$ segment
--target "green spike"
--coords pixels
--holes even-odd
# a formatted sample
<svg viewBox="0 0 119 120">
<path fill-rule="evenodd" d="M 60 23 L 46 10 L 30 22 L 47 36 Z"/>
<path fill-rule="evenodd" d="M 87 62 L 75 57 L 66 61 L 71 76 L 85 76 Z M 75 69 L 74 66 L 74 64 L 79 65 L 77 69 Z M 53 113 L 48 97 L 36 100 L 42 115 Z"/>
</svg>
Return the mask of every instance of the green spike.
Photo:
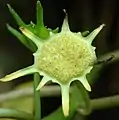
<svg viewBox="0 0 119 120">
<path fill-rule="evenodd" d="M 38 71 L 33 67 L 35 66 L 30 66 L 25 68 L 24 68 L 15 72 L 5 76 L 5 77 L 0 79 L 0 81 L 5 82 L 10 81 L 17 78 L 30 74 L 31 74 Z"/>
<path fill-rule="evenodd" d="M 29 42 L 29 41 L 25 36 L 15 29 L 13 28 L 8 24 L 7 23 L 7 27 L 10 32 L 15 36 L 19 39 L 17 40 L 21 40 L 19 41 L 23 44 L 29 49 L 34 52 L 36 48 L 34 44 L 33 46 L 33 43 Z"/>
<path fill-rule="evenodd" d="M 103 24 L 101 25 L 90 33 L 87 37 L 84 38 L 88 41 L 89 41 L 90 45 L 94 39 L 99 33 L 105 25 L 106 24 Z"/>
<path fill-rule="evenodd" d="M 39 0 L 37 1 L 37 5 L 36 9 L 37 13 L 36 18 L 37 16 L 37 21 L 36 26 L 37 24 L 37 29 L 38 29 L 42 26 L 44 26 L 43 19 L 43 9 L 41 4 Z"/>
<path fill-rule="evenodd" d="M 68 21 L 67 17 L 66 17 L 63 22 L 62 29 L 61 31 L 70 31 L 68 23 Z"/>
<path fill-rule="evenodd" d="M 50 81 L 49 77 L 45 76 L 44 76 L 38 86 L 37 86 L 36 90 L 40 90 L 46 83 Z"/>
<path fill-rule="evenodd" d="M 61 31 L 70 31 L 69 25 L 68 22 L 68 16 L 66 10 L 64 8 L 63 12 L 64 10 L 65 16 L 62 27 Z"/>
<path fill-rule="evenodd" d="M 91 91 L 91 88 L 88 82 L 86 77 L 82 77 L 81 79 L 81 77 L 77 80 L 79 80 L 87 91 Z"/>
<path fill-rule="evenodd" d="M 41 4 L 39 0 L 37 1 L 36 14 L 37 12 L 36 17 L 37 17 L 36 20 L 37 18 L 36 25 L 36 32 L 37 30 L 36 35 L 38 36 L 42 38 L 42 39 L 46 39 L 49 38 L 50 34 L 49 35 L 49 30 L 44 26 L 43 17 L 43 9 Z"/>
<path fill-rule="evenodd" d="M 70 86 L 68 85 L 61 85 L 61 89 L 62 99 L 62 109 L 65 117 L 66 115 L 66 118 L 69 114 L 69 92 Z"/>
<path fill-rule="evenodd" d="M 25 24 L 19 16 L 12 7 L 8 4 L 7 5 L 9 10 L 12 15 L 16 21 L 19 26 L 24 26 Z"/>
</svg>

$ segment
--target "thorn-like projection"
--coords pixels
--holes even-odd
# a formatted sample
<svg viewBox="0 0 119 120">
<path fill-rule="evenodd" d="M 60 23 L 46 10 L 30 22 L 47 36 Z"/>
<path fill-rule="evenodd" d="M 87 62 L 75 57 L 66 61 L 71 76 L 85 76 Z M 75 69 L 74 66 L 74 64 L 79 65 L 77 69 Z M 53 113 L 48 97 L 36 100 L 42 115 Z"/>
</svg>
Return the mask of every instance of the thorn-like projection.
<svg viewBox="0 0 119 120">
<path fill-rule="evenodd" d="M 0 79 L 0 81 L 5 82 L 10 81 L 17 78 L 30 74 L 32 74 L 36 72 L 38 72 L 37 69 L 34 68 L 34 66 L 29 66 L 31 67 L 27 67 L 17 71 L 9 75 L 7 75 L 3 78 Z"/>
<path fill-rule="evenodd" d="M 65 13 L 65 17 L 63 23 L 61 31 L 66 31 L 64 32 L 69 31 L 70 31 L 68 21 L 68 16 L 65 9 L 63 9 L 64 13 Z"/>
<path fill-rule="evenodd" d="M 86 90 L 90 92 L 91 90 L 91 88 L 86 78 L 87 77 L 80 77 L 78 80 L 80 81 Z"/>
<path fill-rule="evenodd" d="M 103 24 L 101 25 L 90 33 L 87 37 L 84 38 L 87 40 L 91 45 L 92 43 L 92 42 L 94 39 L 99 33 L 103 28 L 105 25 L 106 24 Z"/>
<path fill-rule="evenodd" d="M 62 108 L 63 112 L 66 117 L 69 115 L 69 87 L 71 86 L 67 85 L 61 85 L 61 89 L 62 99 Z"/>
<path fill-rule="evenodd" d="M 41 81 L 36 90 L 40 90 L 49 80 L 50 82 L 50 79 L 48 77 L 44 76 Z"/>
</svg>

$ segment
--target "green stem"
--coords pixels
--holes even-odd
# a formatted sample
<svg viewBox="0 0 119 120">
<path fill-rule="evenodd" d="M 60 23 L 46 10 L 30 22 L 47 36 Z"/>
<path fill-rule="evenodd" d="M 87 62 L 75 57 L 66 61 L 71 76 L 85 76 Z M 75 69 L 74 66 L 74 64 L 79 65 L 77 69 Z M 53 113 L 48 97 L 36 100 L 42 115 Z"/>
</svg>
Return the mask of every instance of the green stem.
<svg viewBox="0 0 119 120">
<path fill-rule="evenodd" d="M 36 91 L 36 89 L 40 81 L 40 77 L 38 73 L 35 73 L 34 76 L 34 107 L 35 111 L 34 115 L 35 113 L 34 120 L 41 120 L 41 107 L 40 96 L 39 91 Z"/>
<path fill-rule="evenodd" d="M 110 108 L 117 107 L 119 106 L 119 95 L 115 95 L 115 96 L 106 97 L 94 99 L 90 101 L 91 111 L 98 110 L 106 109 Z M 80 107 L 77 111 L 83 115 L 88 115 L 91 113 L 85 113 L 85 111 L 81 112 L 80 109 Z"/>
<path fill-rule="evenodd" d="M 28 113 L 21 111 L 13 109 L 0 108 L 0 118 L 10 118 L 15 119 L 28 120 L 33 120 L 34 119 L 32 115 Z"/>
<path fill-rule="evenodd" d="M 92 110 L 97 110 L 110 108 L 119 106 L 119 95 L 115 95 L 115 96 L 106 97 L 102 98 L 98 98 L 98 99 L 91 100 L 91 106 Z"/>
</svg>

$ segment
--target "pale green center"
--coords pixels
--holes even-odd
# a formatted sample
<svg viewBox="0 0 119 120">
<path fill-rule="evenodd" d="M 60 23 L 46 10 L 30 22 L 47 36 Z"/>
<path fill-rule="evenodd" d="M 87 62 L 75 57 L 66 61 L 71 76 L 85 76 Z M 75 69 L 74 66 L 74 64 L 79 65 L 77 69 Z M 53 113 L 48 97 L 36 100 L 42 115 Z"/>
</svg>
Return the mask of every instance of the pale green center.
<svg viewBox="0 0 119 120">
<path fill-rule="evenodd" d="M 42 71 L 55 78 L 61 82 L 66 83 L 70 81 L 73 78 L 81 76 L 90 65 L 91 67 L 94 61 L 94 58 L 90 49 L 91 49 L 91 44 L 89 48 L 89 46 L 88 42 L 84 41 L 86 40 L 81 39 L 74 34 L 70 32 L 62 32 L 57 35 L 53 36 L 48 42 L 44 43 L 38 56 L 37 57 L 38 61 L 36 63 L 37 68 L 41 71 Z"/>
</svg>

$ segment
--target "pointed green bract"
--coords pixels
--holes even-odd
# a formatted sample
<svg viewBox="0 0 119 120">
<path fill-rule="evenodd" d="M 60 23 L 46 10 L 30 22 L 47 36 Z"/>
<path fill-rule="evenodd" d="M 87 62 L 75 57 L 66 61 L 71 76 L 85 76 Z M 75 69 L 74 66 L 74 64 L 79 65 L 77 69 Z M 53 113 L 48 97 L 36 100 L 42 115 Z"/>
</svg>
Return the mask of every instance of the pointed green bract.
<svg viewBox="0 0 119 120">
<path fill-rule="evenodd" d="M 36 11 L 37 15 L 36 13 L 36 18 L 37 22 L 36 20 L 36 25 L 31 23 L 28 25 L 25 24 L 20 17 L 10 5 L 8 3 L 8 8 L 10 12 L 16 21 L 19 27 L 24 27 L 31 31 L 32 32 L 39 37 L 43 39 L 46 39 L 50 37 L 50 32 L 57 32 L 59 31 L 55 30 L 54 31 L 50 29 L 48 29 L 44 26 L 43 17 L 43 11 L 40 1 L 37 1 L 37 6 L 35 7 L 37 7 Z"/>
<path fill-rule="evenodd" d="M 69 96 L 70 86 L 68 85 L 61 85 L 61 89 L 62 103 L 62 109 L 65 116 L 68 116 L 69 114 Z"/>
<path fill-rule="evenodd" d="M 36 47 L 35 46 L 31 41 L 27 40 L 27 39 L 24 35 L 20 35 L 22 34 L 16 30 L 9 25 L 7 25 L 8 30 L 14 35 L 28 48 L 32 51 L 34 51 L 32 52 L 36 51 Z M 29 26 L 24 23 L 20 17 L 10 5 L 8 3 L 8 8 L 10 12 L 14 18 L 18 25 L 19 26 L 21 27 L 22 26 L 26 27 L 30 29 L 32 29 L 32 32 L 34 30 L 32 26 L 33 25 L 29 25 Z"/>
<path fill-rule="evenodd" d="M 33 67 L 35 66 L 30 66 L 25 68 L 24 68 L 13 73 L 9 75 L 7 75 L 3 78 L 0 78 L 0 81 L 5 82 L 10 81 L 23 76 L 35 73 L 36 72 L 38 71 Z"/>
<path fill-rule="evenodd" d="M 84 38 L 88 41 L 89 41 L 90 44 L 92 44 L 92 42 L 94 39 L 99 33 L 105 25 L 106 24 L 103 24 L 101 25 L 96 29 L 92 31 L 89 35 Z"/>
<path fill-rule="evenodd" d="M 44 27 L 43 16 L 43 9 L 41 5 L 40 1 L 37 1 L 36 11 L 37 15 L 36 13 L 37 20 L 36 27 L 37 25 L 37 30 L 40 30 L 40 27 Z"/>
<path fill-rule="evenodd" d="M 8 4 L 7 5 L 9 10 L 12 15 L 16 21 L 19 26 L 24 26 L 25 24 L 19 16 L 12 7 Z"/>
<path fill-rule="evenodd" d="M 45 76 L 44 76 L 41 81 L 39 85 L 37 86 L 36 90 L 38 90 L 42 88 L 46 83 L 50 81 L 49 77 Z"/>
<path fill-rule="evenodd" d="M 30 43 L 30 39 L 29 41 L 25 36 L 15 29 L 8 24 L 7 23 L 7 27 L 10 32 L 19 39 L 22 44 L 26 46 L 26 47 L 32 51 L 36 51 L 36 49 L 35 45 L 31 42 Z"/>
<path fill-rule="evenodd" d="M 37 18 L 36 28 L 38 36 L 44 39 L 47 39 L 50 35 L 49 34 L 49 30 L 44 26 L 43 17 L 43 9 L 41 5 L 40 1 L 37 1 L 37 11 L 36 9 L 37 15 L 36 14 Z"/>
<path fill-rule="evenodd" d="M 66 17 L 63 22 L 63 23 L 61 31 L 66 31 L 64 32 L 69 31 L 70 31 L 68 23 L 67 17 Z"/>
</svg>

